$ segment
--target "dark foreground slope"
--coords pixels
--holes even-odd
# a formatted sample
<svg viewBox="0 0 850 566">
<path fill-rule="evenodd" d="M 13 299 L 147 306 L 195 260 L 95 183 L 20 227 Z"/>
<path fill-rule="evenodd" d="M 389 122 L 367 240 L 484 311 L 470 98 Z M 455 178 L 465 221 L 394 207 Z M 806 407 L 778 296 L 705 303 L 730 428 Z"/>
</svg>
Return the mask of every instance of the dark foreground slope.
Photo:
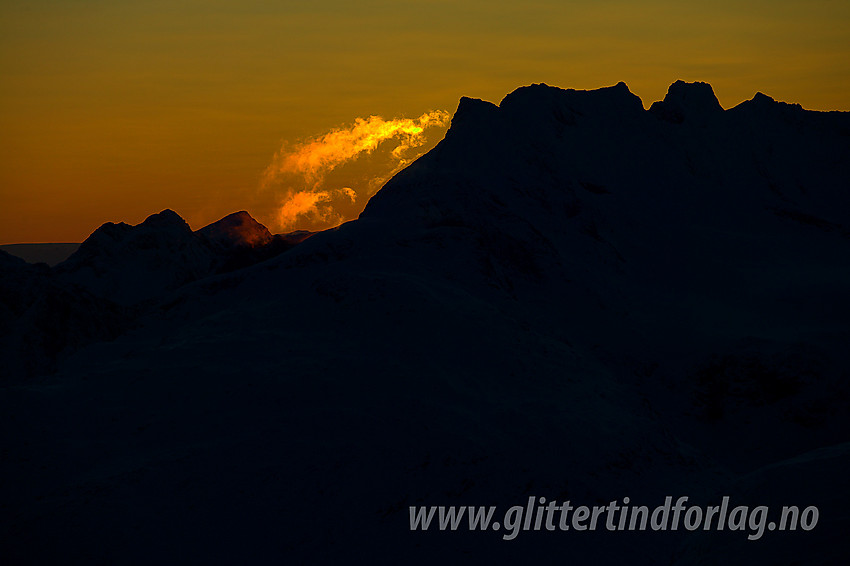
<svg viewBox="0 0 850 566">
<path fill-rule="evenodd" d="M 318 564 L 357 556 L 376 563 L 542 559 L 636 564 L 833 563 L 846 555 L 848 436 L 848 338 L 850 119 L 846 113 L 812 113 L 759 96 L 728 111 L 721 110 L 708 85 L 675 83 L 665 100 L 646 111 L 624 84 L 585 93 L 535 85 L 510 93 L 499 106 L 463 98 L 444 141 L 385 185 L 358 220 L 318 235 L 263 263 L 169 289 L 120 339 L 87 347 L 63 363 L 57 374 L 4 390 L 0 399 L 4 453 L 3 553 L 16 561 L 253 563 L 275 561 Z M 409 532 L 410 505 L 497 505 L 495 520 L 530 497 L 599 506 L 628 496 L 635 505 L 659 506 L 667 495 L 688 495 L 692 504 L 715 505 L 727 494 L 735 505 L 818 505 L 821 520 L 813 531 L 769 532 L 751 542 L 753 530 L 712 532 L 522 532 L 508 542 L 501 531 Z"/>
</svg>

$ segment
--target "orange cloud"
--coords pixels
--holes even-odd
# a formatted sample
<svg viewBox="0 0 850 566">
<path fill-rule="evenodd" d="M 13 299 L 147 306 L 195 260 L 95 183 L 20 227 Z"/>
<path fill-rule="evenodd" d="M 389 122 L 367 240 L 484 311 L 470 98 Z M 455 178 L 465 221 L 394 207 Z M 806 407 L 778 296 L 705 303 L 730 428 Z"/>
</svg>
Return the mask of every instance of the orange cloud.
<svg viewBox="0 0 850 566">
<path fill-rule="evenodd" d="M 264 180 L 267 184 L 280 175 L 294 173 L 302 175 L 309 181 L 320 181 L 327 172 L 346 162 L 356 158 L 364 152 L 371 153 L 384 141 L 394 138 L 399 138 L 399 145 L 392 151 L 392 155 L 398 159 L 408 150 L 423 145 L 426 140 L 424 133 L 426 128 L 447 125 L 450 117 L 446 111 L 435 111 L 424 114 L 416 119 L 396 119 L 387 121 L 379 116 L 371 116 L 367 118 L 357 118 L 353 126 L 346 128 L 339 128 L 290 149 L 284 146 L 276 155 L 273 161 L 264 174 Z"/>
<path fill-rule="evenodd" d="M 331 190 L 302 190 L 289 194 L 281 203 L 278 213 L 278 223 L 282 229 L 297 229 L 299 221 L 307 217 L 333 225 L 342 222 L 344 219 L 341 214 L 335 212 L 332 204 L 334 200 L 344 197 L 349 199 L 353 204 L 356 200 L 356 192 L 347 186 L 341 189 Z"/>
<path fill-rule="evenodd" d="M 356 119 L 352 126 L 342 127 L 295 145 L 285 144 L 276 154 L 262 176 L 261 187 L 282 194 L 278 216 L 280 227 L 286 229 L 298 227 L 300 222 L 313 228 L 328 227 L 356 216 L 357 212 L 352 205 L 358 201 L 365 204 L 364 196 L 369 198 L 390 176 L 419 156 L 411 152 L 427 143 L 426 129 L 447 127 L 451 115 L 444 111 L 432 111 L 414 119 L 408 118 L 385 120 L 379 116 Z M 373 152 L 387 142 L 389 162 L 382 164 L 382 169 L 370 172 L 371 180 L 359 189 L 347 187 L 329 189 L 324 186 L 328 173 L 341 166 Z"/>
</svg>

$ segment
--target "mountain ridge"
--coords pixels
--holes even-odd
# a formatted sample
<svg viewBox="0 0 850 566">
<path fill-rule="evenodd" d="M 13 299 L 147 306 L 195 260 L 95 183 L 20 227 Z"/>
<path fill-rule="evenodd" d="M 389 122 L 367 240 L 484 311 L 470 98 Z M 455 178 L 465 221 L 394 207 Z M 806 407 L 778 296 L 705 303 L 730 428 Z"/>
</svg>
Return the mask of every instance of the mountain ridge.
<svg viewBox="0 0 850 566">
<path fill-rule="evenodd" d="M 163 553 L 188 548 L 200 559 L 239 561 L 279 558 L 315 563 L 381 548 L 384 556 L 422 561 L 469 556 L 524 560 L 562 555 L 566 543 L 573 558 L 653 564 L 728 563 L 729 555 L 750 555 L 757 561 L 802 561 L 819 551 L 823 565 L 847 555 L 846 522 L 834 513 L 850 500 L 840 469 L 847 458 L 850 370 L 844 352 L 850 331 L 847 217 L 850 141 L 845 131 L 850 114 L 812 113 L 754 97 L 754 103 L 718 112 L 705 86 L 673 83 L 668 103 L 647 110 L 623 83 L 597 91 L 572 91 L 536 84 L 511 93 L 498 105 L 463 97 L 444 140 L 386 183 L 356 220 L 314 235 L 280 254 L 225 272 L 217 270 L 159 292 L 114 340 L 93 342 L 60 359 L 55 374 L 13 387 L 0 401 L 0 423 L 24 432 L 9 439 L 7 472 L 22 485 L 8 500 L 11 556 L 74 557 L 150 562 Z M 408 531 L 409 505 L 522 505 L 532 496 L 590 505 L 628 496 L 638 505 L 659 505 L 668 494 L 712 506 L 727 494 L 739 505 L 818 505 L 825 518 L 812 535 L 774 532 L 757 548 L 744 532 L 523 533 L 509 545 L 495 533 L 422 533 Z M 161 217 L 188 243 L 198 242 L 168 213 Z M 172 242 L 153 236 L 154 250 L 172 250 Z M 55 543 L 54 549 L 34 545 L 45 532 Z M 107 228 L 126 238 L 130 228 Z"/>
</svg>

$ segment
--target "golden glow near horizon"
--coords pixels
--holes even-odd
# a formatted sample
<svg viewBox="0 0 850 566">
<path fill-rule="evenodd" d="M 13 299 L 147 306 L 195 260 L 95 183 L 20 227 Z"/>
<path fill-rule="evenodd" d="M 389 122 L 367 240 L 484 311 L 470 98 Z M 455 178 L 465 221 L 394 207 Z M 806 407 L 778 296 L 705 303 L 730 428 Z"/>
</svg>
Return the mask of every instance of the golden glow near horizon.
<svg viewBox="0 0 850 566">
<path fill-rule="evenodd" d="M 756 91 L 815 110 L 850 110 L 850 3 L 845 0 L 782 0 L 689 2 L 601 0 L 515 2 L 444 0 L 271 2 L 267 0 L 129 0 L 125 2 L 34 0 L 0 4 L 0 242 L 80 241 L 105 221 L 136 223 L 166 207 L 178 211 L 195 229 L 236 210 L 246 209 L 274 230 L 293 213 L 302 220 L 356 216 L 379 180 L 412 155 L 391 153 L 411 136 L 426 140 L 415 150 L 427 150 L 442 134 L 438 126 L 396 135 L 324 171 L 320 187 L 301 177 L 301 185 L 283 186 L 285 174 L 264 185 L 268 168 L 288 149 L 314 141 L 361 116 L 414 117 L 433 109 L 453 110 L 462 95 L 496 101 L 519 86 L 539 81 L 567 88 L 597 88 L 625 81 L 647 108 L 677 79 L 709 81 L 726 109 L 752 97 Z M 341 213 L 326 205 L 349 207 Z"/>
</svg>

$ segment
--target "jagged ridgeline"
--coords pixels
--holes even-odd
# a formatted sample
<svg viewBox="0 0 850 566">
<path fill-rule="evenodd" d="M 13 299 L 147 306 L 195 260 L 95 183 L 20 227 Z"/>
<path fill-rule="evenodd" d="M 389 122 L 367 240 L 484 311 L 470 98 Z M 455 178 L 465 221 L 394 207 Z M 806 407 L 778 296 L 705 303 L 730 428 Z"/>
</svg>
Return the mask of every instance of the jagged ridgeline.
<svg viewBox="0 0 850 566">
<path fill-rule="evenodd" d="M 846 511 L 850 498 L 842 473 L 850 466 L 850 367 L 846 353 L 850 322 L 850 112 L 811 112 L 761 95 L 724 111 L 708 84 L 676 82 L 648 111 L 624 83 L 591 92 L 535 85 L 512 91 L 499 105 L 463 97 L 444 140 L 385 184 L 357 219 L 329 231 L 274 236 L 243 211 L 195 232 L 170 210 L 136 225 L 104 224 L 63 264 L 32 266 L 0 253 L 3 380 L 0 415 L 9 435 L 1 471 L 21 488 L 6 498 L 0 531 L 10 533 L 8 556 L 150 562 L 179 551 L 198 560 L 322 562 L 357 553 L 402 561 L 474 557 L 523 560 L 557 557 L 606 563 L 676 564 L 781 563 L 834 563 L 849 554 Z M 725 494 L 741 505 L 818 505 L 822 520 L 812 532 L 770 533 L 754 542 L 741 532 L 589 533 L 523 533 L 508 544 L 496 533 L 410 533 L 409 505 L 517 505 L 532 495 L 596 505 L 628 496 L 634 504 L 656 506 L 667 494 L 714 506 Z"/>
</svg>

